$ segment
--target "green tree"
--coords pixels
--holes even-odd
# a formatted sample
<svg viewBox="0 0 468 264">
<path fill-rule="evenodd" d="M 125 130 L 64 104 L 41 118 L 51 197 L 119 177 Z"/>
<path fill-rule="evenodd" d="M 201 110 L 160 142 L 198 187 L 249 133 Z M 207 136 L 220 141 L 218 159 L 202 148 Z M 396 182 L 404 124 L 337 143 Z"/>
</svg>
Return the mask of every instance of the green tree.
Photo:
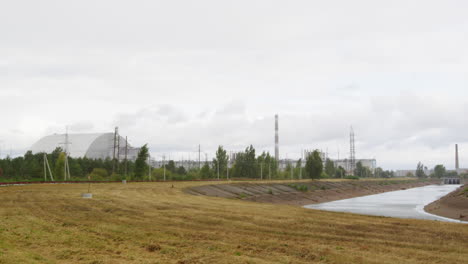
<svg viewBox="0 0 468 264">
<path fill-rule="evenodd" d="M 94 168 L 90 174 L 89 173 L 90 180 L 94 181 L 95 180 L 106 180 L 108 176 L 108 173 L 106 169 L 102 168 Z"/>
<path fill-rule="evenodd" d="M 166 170 L 168 170 L 173 173 L 176 173 L 176 166 L 174 160 L 169 160 L 167 165 L 166 166 Z"/>
<path fill-rule="evenodd" d="M 381 167 L 377 167 L 374 172 L 374 174 L 376 178 L 380 178 L 384 176 L 383 173 L 384 175 L 384 171 Z"/>
<path fill-rule="evenodd" d="M 326 173 L 328 177 L 334 177 L 335 175 L 335 171 L 336 171 L 334 162 L 330 159 L 327 158 L 325 164 L 325 173 Z"/>
<path fill-rule="evenodd" d="M 456 177 L 458 176 L 458 172 L 456 171 L 446 171 L 444 175 L 446 177 Z"/>
<path fill-rule="evenodd" d="M 286 165 L 285 172 L 284 170 L 286 178 L 293 179 L 294 179 L 294 172 L 293 167 L 294 169 L 292 162 L 290 162 L 288 161 Z"/>
<path fill-rule="evenodd" d="M 354 175 L 360 177 L 364 177 L 365 175 L 365 168 L 362 163 L 361 161 L 360 161 L 356 163 L 356 167 L 354 171 Z"/>
<path fill-rule="evenodd" d="M 312 179 L 316 179 L 320 178 L 321 175 L 323 170 L 323 163 L 321 158 L 320 153 L 318 150 L 314 150 L 313 153 L 309 154 L 306 159 L 306 173 L 307 177 Z"/>
<path fill-rule="evenodd" d="M 176 173 L 180 175 L 184 175 L 188 173 L 187 172 L 186 170 L 183 166 L 179 166 L 176 171 Z"/>
<path fill-rule="evenodd" d="M 43 170 L 41 164 L 42 157 L 39 155 L 33 155 L 31 151 L 28 151 L 24 156 L 24 158 L 22 166 L 23 177 L 27 179 L 43 179 Z"/>
<path fill-rule="evenodd" d="M 434 167 L 434 177 L 439 178 L 440 178 L 444 177 L 446 173 L 446 169 L 443 165 L 439 164 Z"/>
<path fill-rule="evenodd" d="M 54 176 L 55 180 L 64 179 L 64 175 L 65 161 L 66 156 L 64 152 L 61 152 L 59 155 L 57 160 L 55 164 L 54 171 Z"/>
<path fill-rule="evenodd" d="M 416 177 L 421 178 L 425 178 L 426 176 L 425 172 L 424 171 L 424 165 L 420 162 L 418 162 L 416 172 Z"/>
<path fill-rule="evenodd" d="M 216 152 L 216 156 L 213 160 L 213 171 L 217 176 L 219 172 L 220 177 L 227 172 L 226 171 L 228 160 L 228 156 L 226 150 L 222 147 L 224 146 L 219 146 Z"/>
<path fill-rule="evenodd" d="M 302 172 L 303 174 L 303 172 L 301 168 L 302 168 L 302 159 L 299 159 L 296 163 L 295 170 L 294 168 L 295 174 L 297 174 L 299 179 L 301 179 L 303 176 Z"/>
<path fill-rule="evenodd" d="M 255 150 L 251 144 L 250 146 L 246 148 L 245 152 L 237 153 L 233 171 L 233 177 L 252 178 L 257 178 L 259 174 L 258 173 L 257 158 L 256 160 Z"/>
<path fill-rule="evenodd" d="M 257 161 L 258 169 L 263 171 L 263 177 L 264 179 L 268 179 L 269 177 L 274 178 L 277 176 L 277 163 L 275 159 L 267 152 L 262 152 L 262 154 L 258 156 Z"/>
<path fill-rule="evenodd" d="M 335 178 L 344 178 L 346 175 L 346 170 L 341 166 L 339 166 L 335 171 Z"/>
<path fill-rule="evenodd" d="M 135 162 L 135 168 L 134 172 L 135 178 L 140 179 L 142 179 L 148 170 L 148 166 L 146 162 L 149 156 L 149 151 L 147 145 L 148 144 L 146 144 L 142 146 L 138 153 L 137 158 Z"/>
<path fill-rule="evenodd" d="M 200 174 L 201 178 L 206 179 L 212 178 L 212 170 L 211 170 L 209 165 L 206 161 L 204 165 L 201 169 L 200 172 Z"/>
</svg>

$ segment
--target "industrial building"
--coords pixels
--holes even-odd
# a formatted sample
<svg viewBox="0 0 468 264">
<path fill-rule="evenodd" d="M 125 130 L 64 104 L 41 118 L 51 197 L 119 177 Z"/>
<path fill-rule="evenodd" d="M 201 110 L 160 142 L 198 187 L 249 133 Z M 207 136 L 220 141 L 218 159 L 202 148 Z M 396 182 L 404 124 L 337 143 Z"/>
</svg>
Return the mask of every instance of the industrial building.
<svg viewBox="0 0 468 264">
<path fill-rule="evenodd" d="M 110 158 L 111 160 L 114 156 L 120 160 L 125 159 L 126 143 L 126 139 L 113 133 L 94 133 L 92 134 L 55 134 L 44 137 L 32 145 L 30 149 L 34 154 L 39 153 L 50 153 L 58 147 L 60 147 L 67 150 L 68 155 L 73 158 L 105 159 Z M 135 160 L 138 154 L 139 148 L 135 148 L 129 145 L 128 144 L 127 155 L 128 160 Z"/>
<path fill-rule="evenodd" d="M 363 166 L 369 168 L 373 173 L 377 167 L 376 164 L 376 159 L 355 159 L 355 162 L 356 164 L 360 162 Z M 331 161 L 335 162 L 334 163 L 336 167 L 342 166 L 346 171 L 351 171 L 351 160 L 349 159 L 336 159 Z"/>
</svg>

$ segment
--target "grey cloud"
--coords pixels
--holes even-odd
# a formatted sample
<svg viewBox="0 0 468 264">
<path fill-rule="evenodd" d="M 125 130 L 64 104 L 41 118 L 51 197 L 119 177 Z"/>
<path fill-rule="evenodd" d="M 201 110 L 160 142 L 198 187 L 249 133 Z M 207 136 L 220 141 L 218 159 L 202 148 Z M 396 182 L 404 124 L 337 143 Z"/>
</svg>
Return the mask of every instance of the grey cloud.
<svg viewBox="0 0 468 264">
<path fill-rule="evenodd" d="M 174 107 L 170 105 L 161 105 L 163 106 L 159 106 L 157 111 L 156 112 L 157 118 L 164 118 L 169 123 L 173 123 L 173 124 L 185 122 L 188 120 L 187 116 L 181 111 Z"/>
<path fill-rule="evenodd" d="M 468 80 L 468 62 L 466 26 L 468 22 L 466 1 L 429 1 L 425 0 L 384 2 L 367 0 L 349 1 L 272 1 L 262 0 L 229 2 L 212 0 L 192 1 L 76 1 L 2 1 L 0 5 L 0 116 L 4 130 L 0 130 L 0 139 L 24 149 L 41 136 L 50 133 L 62 133 L 67 125 L 75 126 L 74 131 L 112 131 L 117 124 L 136 146 L 149 142 L 153 152 L 180 152 L 194 150 L 199 143 L 208 153 L 221 144 L 232 150 L 240 150 L 252 143 L 260 150 L 273 150 L 273 115 L 280 113 L 281 156 L 297 157 L 301 148 L 318 148 L 347 155 L 349 127 L 353 125 L 356 131 L 358 156 L 376 156 L 383 167 L 413 167 L 414 159 L 426 157 L 429 163 L 439 159 L 443 162 L 451 161 L 451 156 L 442 154 L 455 142 L 466 144 L 468 104 L 466 100 Z M 23 132 L 14 134 L 11 129 Z"/>
<path fill-rule="evenodd" d="M 217 111 L 216 111 L 215 115 L 222 116 L 220 117 L 227 116 L 244 116 L 246 113 L 246 107 L 245 103 L 238 101 L 236 102 L 232 102 L 226 105 L 221 109 Z"/>
<path fill-rule="evenodd" d="M 94 129 L 94 125 L 92 122 L 88 121 L 81 121 L 83 122 L 78 122 L 73 124 L 69 126 L 70 131 L 72 132 L 76 132 L 91 131 Z"/>
</svg>

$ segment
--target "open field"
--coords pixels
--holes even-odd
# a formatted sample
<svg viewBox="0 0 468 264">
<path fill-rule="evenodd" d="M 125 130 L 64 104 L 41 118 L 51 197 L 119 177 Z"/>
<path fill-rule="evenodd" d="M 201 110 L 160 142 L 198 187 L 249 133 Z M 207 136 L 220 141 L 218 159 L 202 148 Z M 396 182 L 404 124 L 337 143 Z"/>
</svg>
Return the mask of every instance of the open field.
<svg viewBox="0 0 468 264">
<path fill-rule="evenodd" d="M 466 263 L 468 259 L 468 225 L 442 222 L 397 219 L 318 211 L 287 205 L 270 204 L 231 199 L 190 195 L 182 190 L 188 186 L 211 184 L 206 182 L 175 183 L 94 184 L 91 189 L 95 197 L 91 200 L 81 199 L 79 194 L 87 190 L 87 184 L 13 186 L 0 188 L 0 263 L 236 263 Z"/>
</svg>

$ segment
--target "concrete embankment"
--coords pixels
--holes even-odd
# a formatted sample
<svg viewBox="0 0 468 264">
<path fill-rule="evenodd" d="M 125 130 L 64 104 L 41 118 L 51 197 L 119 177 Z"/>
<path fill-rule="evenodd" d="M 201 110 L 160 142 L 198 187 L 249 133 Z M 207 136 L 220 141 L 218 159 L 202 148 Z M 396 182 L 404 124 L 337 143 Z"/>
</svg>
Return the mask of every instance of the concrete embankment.
<svg viewBox="0 0 468 264">
<path fill-rule="evenodd" d="M 429 213 L 445 217 L 464 221 L 468 221 L 468 185 L 466 184 L 456 190 L 436 201 L 426 206 L 425 206 L 424 210 Z"/>
<path fill-rule="evenodd" d="M 185 192 L 195 195 L 203 195 L 237 199 L 241 199 L 258 202 L 284 204 L 301 206 L 305 205 L 332 201 L 374 194 L 424 186 L 439 183 L 432 181 L 404 180 L 359 180 L 337 181 L 315 181 L 286 182 L 264 183 L 244 183 L 222 184 L 199 186 L 188 188 Z"/>
</svg>

